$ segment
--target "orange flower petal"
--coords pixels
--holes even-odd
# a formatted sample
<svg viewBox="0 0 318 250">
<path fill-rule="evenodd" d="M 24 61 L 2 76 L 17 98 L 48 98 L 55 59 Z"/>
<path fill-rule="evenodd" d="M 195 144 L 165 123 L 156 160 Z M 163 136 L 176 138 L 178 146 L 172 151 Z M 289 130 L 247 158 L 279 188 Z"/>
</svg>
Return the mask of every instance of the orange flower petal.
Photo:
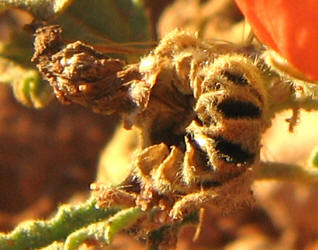
<svg viewBox="0 0 318 250">
<path fill-rule="evenodd" d="M 318 0 L 236 0 L 237 4 L 251 25 L 255 34 L 262 42 L 278 52 L 282 56 L 290 63 L 312 80 L 318 80 L 318 65 L 316 56 L 318 55 Z"/>
</svg>

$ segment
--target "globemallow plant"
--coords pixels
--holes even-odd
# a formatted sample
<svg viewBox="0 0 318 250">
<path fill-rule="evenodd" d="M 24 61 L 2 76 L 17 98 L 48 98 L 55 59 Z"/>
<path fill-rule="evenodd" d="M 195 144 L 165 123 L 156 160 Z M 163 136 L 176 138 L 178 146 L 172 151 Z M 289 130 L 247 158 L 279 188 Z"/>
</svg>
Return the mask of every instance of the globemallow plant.
<svg viewBox="0 0 318 250">
<path fill-rule="evenodd" d="M 1 51 L 1 81 L 12 85 L 17 98 L 26 105 L 38 108 L 44 106 L 54 94 L 63 104 L 77 103 L 103 115 L 115 113 L 122 118 L 124 128 L 135 130 L 138 135 L 137 150 L 130 162 L 127 173 L 118 184 L 99 181 L 91 185 L 91 199 L 77 206 L 62 205 L 52 219 L 44 221 L 35 220 L 20 224 L 11 232 L 0 235 L 0 249 L 78 249 L 82 243 L 110 244 L 116 233 L 122 230 L 146 242 L 151 249 L 175 247 L 179 230 L 186 224 L 200 225 L 200 215 L 209 206 L 213 206 L 227 213 L 244 206 L 253 204 L 254 200 L 251 190 L 252 182 L 262 179 L 272 179 L 313 183 L 317 181 L 317 153 L 313 153 L 309 160 L 310 168 L 276 162 L 261 162 L 260 157 L 261 139 L 264 132 L 271 124 L 271 120 L 280 110 L 293 109 L 295 118 L 290 120 L 290 130 L 295 126 L 300 108 L 310 111 L 318 109 L 317 86 L 313 83 L 293 78 L 287 73 L 282 74 L 271 65 L 271 58 L 274 54 L 257 42 L 237 44 L 206 41 L 199 38 L 197 34 L 177 29 L 165 36 L 152 51 L 139 45 L 150 40 L 149 22 L 142 2 L 125 0 L 115 1 L 10 1 L 0 1 L 0 8 L 18 7 L 28 11 L 36 18 L 26 29 L 34 34 L 34 52 L 31 59 L 30 48 L 25 48 L 25 56 L 21 57 L 21 41 L 19 36 L 9 44 L 3 44 Z M 139 46 L 121 46 L 125 42 L 134 43 Z M 77 21 L 75 17 L 81 17 L 81 22 Z M 113 172 L 120 166 L 113 166 Z M 22 60 L 29 56 L 30 61 Z"/>
</svg>

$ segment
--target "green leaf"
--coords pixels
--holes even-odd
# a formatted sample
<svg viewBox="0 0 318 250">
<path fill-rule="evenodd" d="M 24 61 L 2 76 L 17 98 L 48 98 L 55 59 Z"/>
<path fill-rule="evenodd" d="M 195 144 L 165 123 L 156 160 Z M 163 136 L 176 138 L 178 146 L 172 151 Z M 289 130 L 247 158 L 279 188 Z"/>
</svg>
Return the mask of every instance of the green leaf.
<svg viewBox="0 0 318 250">
<path fill-rule="evenodd" d="M 316 153 L 313 158 L 312 161 L 314 167 L 318 168 L 318 153 Z"/>
<path fill-rule="evenodd" d="M 11 7 L 23 9 L 33 14 L 36 18 L 43 19 L 51 23 L 57 24 L 61 25 L 66 38 L 74 40 L 79 40 L 91 43 L 103 43 L 149 41 L 150 37 L 150 29 L 149 20 L 141 1 L 125 0 L 61 0 L 0 0 L 0 11 Z"/>
<path fill-rule="evenodd" d="M 315 168 L 317 169 L 318 167 L 318 147 L 316 147 L 312 152 L 310 158 L 310 163 L 311 163 L 310 165 Z"/>
<path fill-rule="evenodd" d="M 33 52 L 33 40 L 31 35 L 22 30 L 18 30 L 17 31 L 18 27 L 14 25 L 10 25 L 12 26 L 6 27 L 11 30 L 10 31 L 10 37 L 11 37 L 10 41 L 4 42 L 0 42 L 0 58 L 5 58 L 10 60 L 24 67 L 33 67 L 32 62 L 31 64 L 31 59 Z"/>
<path fill-rule="evenodd" d="M 65 36 L 70 39 L 85 41 L 89 43 L 110 43 L 115 42 L 119 43 L 126 42 L 149 41 L 150 37 L 149 25 L 149 21 L 142 6 L 131 0 L 79 0 L 75 0 L 71 6 L 56 20 L 53 22 L 61 25 Z"/>
<path fill-rule="evenodd" d="M 10 8 L 17 8 L 25 10 L 31 13 L 32 15 L 41 19 L 45 19 L 46 20 L 62 12 L 73 0 L 0 0 L 0 11 L 3 10 Z"/>
<path fill-rule="evenodd" d="M 51 87 L 41 79 L 39 73 L 31 62 L 31 58 L 33 53 L 32 36 L 18 27 L 13 20 L 7 21 L 7 29 L 9 29 L 10 38 L 9 41 L 4 42 L 0 42 L 0 83 L 8 84 L 12 86 L 14 95 L 18 101 L 27 106 L 30 107 L 40 108 L 46 105 L 53 97 L 53 92 Z"/>
<path fill-rule="evenodd" d="M 9 60 L 0 57 L 0 83 L 11 84 L 15 98 L 20 102 L 29 107 L 40 108 L 44 106 L 52 99 L 53 95 L 52 88 L 48 84 L 41 80 L 39 73 L 35 69 L 23 67 L 15 63 L 11 60 Z"/>
</svg>

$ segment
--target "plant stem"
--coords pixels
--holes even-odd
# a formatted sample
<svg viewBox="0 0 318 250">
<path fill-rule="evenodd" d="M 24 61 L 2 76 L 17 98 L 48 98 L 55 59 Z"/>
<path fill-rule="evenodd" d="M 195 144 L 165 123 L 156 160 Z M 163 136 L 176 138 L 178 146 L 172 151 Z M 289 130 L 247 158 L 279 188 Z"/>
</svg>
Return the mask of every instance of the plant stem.
<svg viewBox="0 0 318 250">
<path fill-rule="evenodd" d="M 46 221 L 30 221 L 22 223 L 13 231 L 7 234 L 0 234 L 0 249 L 12 250 L 31 249 L 43 247 L 56 241 L 64 240 L 69 234 L 78 229 L 87 225 L 109 217 L 118 211 L 118 208 L 109 208 L 105 209 L 97 208 L 95 199 L 91 198 L 86 203 L 75 206 L 64 205 L 60 207 L 58 212 L 53 219 Z"/>
<path fill-rule="evenodd" d="M 264 180 L 273 179 L 281 181 L 292 182 L 311 184 L 318 182 L 318 170 L 312 168 L 308 168 L 297 165 L 291 164 L 271 162 L 262 162 L 258 167 L 255 174 L 255 180 Z"/>
<path fill-rule="evenodd" d="M 71 234 L 67 239 L 65 243 L 64 250 L 73 250 L 77 249 L 84 241 L 92 239 L 97 241 L 100 243 L 110 244 L 115 234 L 119 231 L 123 229 L 128 228 L 133 224 L 141 217 L 146 214 L 138 207 L 134 207 L 125 209 L 117 213 L 106 221 L 94 223 Z"/>
</svg>

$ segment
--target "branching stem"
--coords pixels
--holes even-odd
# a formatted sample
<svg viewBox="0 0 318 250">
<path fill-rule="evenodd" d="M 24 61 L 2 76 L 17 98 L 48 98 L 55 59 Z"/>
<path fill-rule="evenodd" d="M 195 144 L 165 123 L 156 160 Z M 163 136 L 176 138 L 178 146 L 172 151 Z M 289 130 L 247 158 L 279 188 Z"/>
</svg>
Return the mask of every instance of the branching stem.
<svg viewBox="0 0 318 250">
<path fill-rule="evenodd" d="M 0 234 L 0 249 L 12 250 L 31 249 L 43 247 L 56 241 L 63 240 L 72 232 L 91 223 L 107 218 L 117 212 L 119 208 L 111 208 L 103 209 L 97 208 L 95 199 L 90 199 L 85 203 L 75 206 L 64 205 L 60 207 L 58 212 L 54 218 L 47 221 L 31 221 L 22 223 L 13 231 L 7 234 Z"/>
</svg>

